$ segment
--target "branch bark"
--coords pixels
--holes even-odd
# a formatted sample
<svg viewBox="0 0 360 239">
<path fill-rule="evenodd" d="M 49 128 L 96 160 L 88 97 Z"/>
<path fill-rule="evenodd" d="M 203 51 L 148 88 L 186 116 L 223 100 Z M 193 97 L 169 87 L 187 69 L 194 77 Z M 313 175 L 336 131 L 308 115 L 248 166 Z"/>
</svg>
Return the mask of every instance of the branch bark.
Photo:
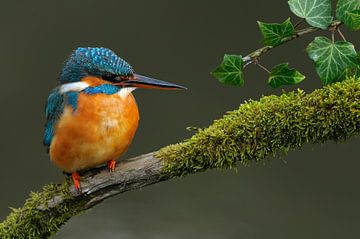
<svg viewBox="0 0 360 239">
<path fill-rule="evenodd" d="M 70 180 L 66 179 L 62 184 L 46 184 L 40 193 L 32 193 L 22 208 L 16 209 L 0 224 L 0 238 L 46 238 L 57 232 L 64 223 L 77 214 L 86 210 L 117 194 L 143 187 L 178 176 L 204 171 L 213 168 L 228 168 L 235 167 L 237 162 L 248 166 L 251 162 L 263 160 L 266 156 L 292 149 L 296 149 L 307 143 L 317 143 L 329 140 L 343 141 L 360 131 L 360 79 L 352 78 L 340 83 L 333 84 L 308 94 L 300 90 L 277 96 L 266 96 L 257 101 L 244 102 L 239 109 L 229 112 L 222 118 L 216 121 L 207 128 L 201 129 L 191 138 L 181 143 L 165 147 L 159 151 L 146 154 L 126 160 L 120 163 L 115 172 L 111 173 L 104 167 L 93 169 L 82 174 L 81 180 L 82 184 L 81 193 L 75 190 Z"/>
<path fill-rule="evenodd" d="M 110 173 L 106 167 L 97 168 L 83 173 L 81 181 L 81 191 L 76 190 L 71 183 L 68 189 L 71 197 L 75 199 L 80 196 L 83 197 L 84 201 L 83 209 L 86 210 L 100 203 L 106 199 L 117 194 L 151 185 L 165 179 L 161 174 L 162 165 L 160 159 L 155 157 L 154 152 L 146 154 L 128 159 L 119 163 L 118 167 L 116 167 L 115 171 Z M 39 205 L 37 209 L 47 211 L 49 208 L 53 208 L 61 204 L 66 199 L 59 195 L 54 197 L 46 203 Z"/>
<path fill-rule="evenodd" d="M 84 206 L 84 210 L 90 208 L 101 202 L 105 199 L 120 193 L 144 187 L 161 181 L 166 179 L 166 177 L 162 177 L 161 172 L 163 166 L 160 159 L 154 156 L 155 152 L 150 153 L 131 158 L 120 163 L 114 172 L 110 173 L 106 167 L 103 167 L 97 170 L 93 170 L 86 172 L 83 176 L 82 187 L 80 192 L 72 187 L 69 188 L 71 197 L 76 197 L 80 195 L 91 195 Z M 59 200 L 57 204 L 62 203 Z M 56 204 L 52 205 L 56 207 Z"/>
</svg>

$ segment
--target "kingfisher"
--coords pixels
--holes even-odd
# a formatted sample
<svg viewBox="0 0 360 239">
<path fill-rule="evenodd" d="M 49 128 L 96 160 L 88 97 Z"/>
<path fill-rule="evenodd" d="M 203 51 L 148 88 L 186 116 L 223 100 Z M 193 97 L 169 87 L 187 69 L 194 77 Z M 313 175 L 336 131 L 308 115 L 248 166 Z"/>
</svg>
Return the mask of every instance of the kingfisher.
<svg viewBox="0 0 360 239">
<path fill-rule="evenodd" d="M 106 163 L 109 171 L 115 171 L 116 161 L 128 148 L 137 130 L 139 118 L 139 111 L 132 91 L 138 88 L 172 90 L 182 90 L 187 88 L 179 85 L 136 74 L 131 66 L 110 49 L 101 47 L 79 47 L 70 54 L 61 71 L 59 78 L 59 85 L 50 92 L 45 108 L 46 122 L 43 143 L 47 148 L 51 161 L 66 173 L 70 174 L 75 188 L 80 191 L 80 178 L 79 171 L 90 169 Z"/>
</svg>

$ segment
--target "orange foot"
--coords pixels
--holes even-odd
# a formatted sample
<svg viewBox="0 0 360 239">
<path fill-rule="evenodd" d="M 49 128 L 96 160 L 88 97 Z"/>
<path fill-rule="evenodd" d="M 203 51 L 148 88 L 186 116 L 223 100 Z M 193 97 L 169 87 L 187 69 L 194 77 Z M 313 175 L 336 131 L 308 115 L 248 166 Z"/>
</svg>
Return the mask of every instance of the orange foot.
<svg viewBox="0 0 360 239">
<path fill-rule="evenodd" d="M 114 160 L 110 160 L 109 162 L 108 160 L 107 166 L 110 172 L 114 172 L 116 167 L 116 161 Z"/>
<path fill-rule="evenodd" d="M 72 180 L 74 184 L 74 186 L 76 190 L 80 190 L 80 176 L 77 172 L 73 172 L 71 176 Z"/>
</svg>

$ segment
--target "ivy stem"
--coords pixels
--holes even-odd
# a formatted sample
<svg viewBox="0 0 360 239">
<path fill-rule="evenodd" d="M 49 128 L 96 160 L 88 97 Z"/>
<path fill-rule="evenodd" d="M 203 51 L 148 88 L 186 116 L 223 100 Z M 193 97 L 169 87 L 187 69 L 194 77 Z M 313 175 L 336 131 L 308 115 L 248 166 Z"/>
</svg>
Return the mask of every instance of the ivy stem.
<svg viewBox="0 0 360 239">
<path fill-rule="evenodd" d="M 304 21 L 304 19 L 303 19 L 299 20 L 299 21 L 295 23 L 294 27 L 295 29 L 301 25 Z"/>
<path fill-rule="evenodd" d="M 338 33 L 343 40 L 343 41 L 347 41 L 344 35 L 338 26 L 337 31 Z"/>
<path fill-rule="evenodd" d="M 244 68 L 248 66 L 249 65 L 254 63 L 254 61 L 249 61 L 245 63 L 243 67 Z"/>
<path fill-rule="evenodd" d="M 257 57 L 256 59 L 254 59 L 253 63 L 258 66 L 269 74 L 270 74 L 270 72 L 266 67 L 261 64 L 260 63 Z"/>
<path fill-rule="evenodd" d="M 321 30 L 320 28 L 312 27 L 306 27 L 308 28 L 301 29 L 296 31 L 292 36 L 286 37 L 282 39 L 279 45 L 275 46 L 265 46 L 254 51 L 248 54 L 247 56 L 243 57 L 244 67 L 244 68 L 249 65 L 248 62 L 250 62 L 254 63 L 254 59 L 258 58 L 263 54 L 276 47 L 280 45 L 282 45 L 303 35 L 315 32 Z M 336 28 L 340 26 L 343 22 L 336 20 L 334 20 L 330 25 L 328 29 Z"/>
</svg>

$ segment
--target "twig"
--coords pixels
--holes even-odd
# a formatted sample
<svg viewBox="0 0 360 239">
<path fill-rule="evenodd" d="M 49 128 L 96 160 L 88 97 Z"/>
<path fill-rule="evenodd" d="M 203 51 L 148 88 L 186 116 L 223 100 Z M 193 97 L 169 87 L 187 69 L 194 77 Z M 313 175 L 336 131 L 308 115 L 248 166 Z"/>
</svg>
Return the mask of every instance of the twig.
<svg viewBox="0 0 360 239">
<path fill-rule="evenodd" d="M 254 64 L 258 66 L 269 74 L 270 74 L 270 72 L 266 67 L 261 64 L 260 63 L 258 59 L 255 59 L 254 62 Z"/>
<path fill-rule="evenodd" d="M 244 67 L 248 65 L 250 65 L 246 63 L 250 62 L 254 62 L 252 61 L 256 58 L 258 58 L 263 54 L 276 47 L 276 46 L 265 46 L 263 47 L 258 49 L 248 54 L 247 56 L 243 57 Z M 277 46 L 281 45 L 297 38 L 303 35 L 307 34 L 321 30 L 320 28 L 313 27 L 309 27 L 307 28 L 306 28 L 296 31 L 294 35 L 282 39 L 280 44 L 278 45 Z M 337 20 L 334 20 L 329 27 L 330 28 L 336 27 L 334 28 L 336 28 L 342 24 L 343 23 Z"/>
<path fill-rule="evenodd" d="M 340 36 L 343 40 L 343 41 L 347 41 L 344 35 L 338 26 L 337 30 Z"/>
<path fill-rule="evenodd" d="M 302 19 L 300 20 L 296 23 L 295 23 L 294 27 L 295 29 L 301 25 L 305 20 L 306 19 Z"/>
</svg>

